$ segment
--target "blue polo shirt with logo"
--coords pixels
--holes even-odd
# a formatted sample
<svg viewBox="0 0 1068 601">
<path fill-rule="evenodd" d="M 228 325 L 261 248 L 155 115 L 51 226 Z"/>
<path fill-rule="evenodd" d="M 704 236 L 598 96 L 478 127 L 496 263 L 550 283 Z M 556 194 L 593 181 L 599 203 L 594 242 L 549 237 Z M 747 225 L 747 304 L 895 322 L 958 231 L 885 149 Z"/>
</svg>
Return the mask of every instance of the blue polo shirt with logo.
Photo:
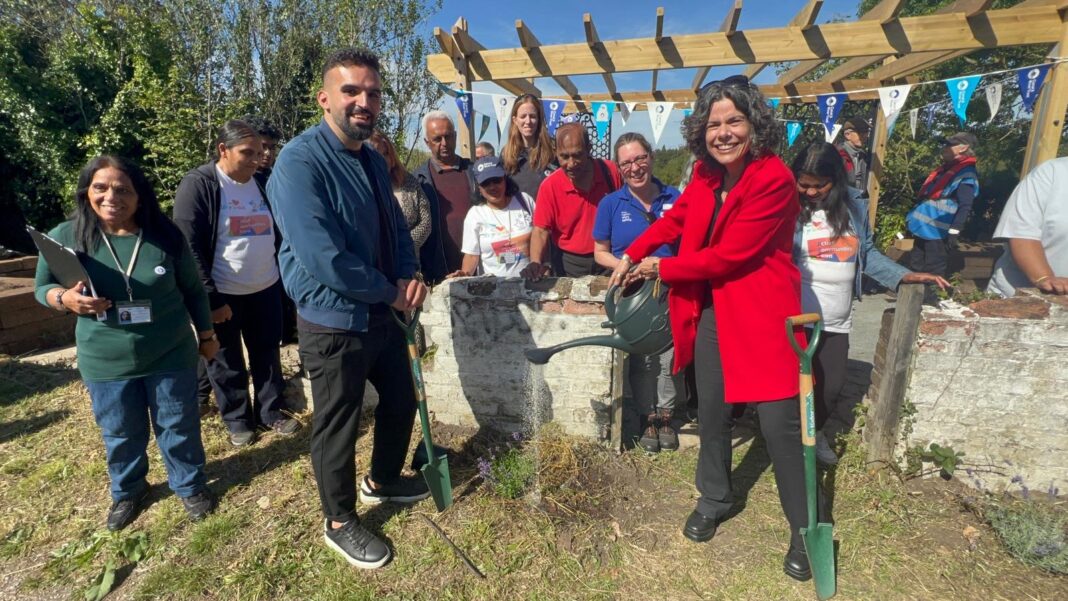
<svg viewBox="0 0 1068 601">
<path fill-rule="evenodd" d="M 653 199 L 651 210 L 647 213 L 643 204 L 633 196 L 626 185 L 604 197 L 598 205 L 593 231 L 594 240 L 609 241 L 612 253 L 617 258 L 621 257 L 629 245 L 648 228 L 653 219 L 658 219 L 673 206 L 680 193 L 675 187 L 665 185 L 654 177 L 653 182 L 660 187 L 660 193 Z M 675 253 L 669 245 L 663 245 L 651 255 L 659 257 L 671 257 Z"/>
</svg>

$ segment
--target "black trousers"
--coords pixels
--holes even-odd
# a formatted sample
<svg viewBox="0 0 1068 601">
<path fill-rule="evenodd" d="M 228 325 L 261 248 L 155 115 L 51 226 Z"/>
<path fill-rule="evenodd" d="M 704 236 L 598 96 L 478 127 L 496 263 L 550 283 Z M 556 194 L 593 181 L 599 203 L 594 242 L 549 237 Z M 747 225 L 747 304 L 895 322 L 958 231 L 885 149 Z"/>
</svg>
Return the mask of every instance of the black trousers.
<svg viewBox="0 0 1068 601">
<path fill-rule="evenodd" d="M 815 425 L 817 430 L 823 430 L 829 442 L 833 442 L 835 436 L 851 429 L 854 423 L 852 408 L 841 395 L 847 376 L 849 341 L 849 333 L 825 332 L 821 336 L 821 341 L 813 359 L 814 392 L 816 401 L 815 414 Z M 806 331 L 811 339 L 811 330 Z"/>
<path fill-rule="evenodd" d="M 207 364 L 207 371 L 212 383 L 221 417 L 231 432 L 250 431 L 261 425 L 268 426 L 285 417 L 282 412 L 287 409 L 283 395 L 284 386 L 280 361 L 279 346 L 281 335 L 281 312 L 280 281 L 263 290 L 249 295 L 223 295 L 233 314 L 232 319 L 213 325 L 219 338 L 220 348 L 214 359 Z M 250 399 L 248 390 L 250 372 L 255 395 Z M 248 368 L 242 350 L 242 339 L 248 352 Z"/>
<path fill-rule="evenodd" d="M 595 262 L 593 254 L 577 254 L 560 250 L 563 269 L 562 275 L 573 278 L 591 275 L 604 275 L 608 271 Z"/>
<path fill-rule="evenodd" d="M 910 269 L 914 271 L 931 273 L 945 277 L 948 269 L 948 249 L 946 240 L 928 240 L 914 237 L 914 245 L 909 257 Z"/>
<path fill-rule="evenodd" d="M 391 483 L 399 477 L 407 452 L 417 407 L 405 341 L 401 330 L 387 313 L 372 314 L 367 332 L 337 333 L 314 332 L 303 328 L 299 330 L 300 353 L 311 382 L 313 406 L 311 456 L 323 513 L 327 519 L 343 523 L 356 518 L 355 447 L 366 382 L 371 381 L 380 396 L 375 411 L 374 435 L 370 471 L 371 479 L 379 483 Z"/>
<path fill-rule="evenodd" d="M 714 311 L 710 306 L 702 312 L 698 328 L 695 350 L 696 380 L 698 399 L 698 429 L 700 445 L 695 484 L 700 494 L 696 510 L 707 517 L 724 519 L 734 504 L 731 476 L 731 406 L 725 402 L 723 372 L 720 356 Z M 798 398 L 754 403 L 767 449 L 771 459 L 782 506 L 791 529 L 791 544 L 802 545 L 798 529 L 807 525 L 807 516 L 803 458 L 800 434 L 800 414 Z"/>
</svg>

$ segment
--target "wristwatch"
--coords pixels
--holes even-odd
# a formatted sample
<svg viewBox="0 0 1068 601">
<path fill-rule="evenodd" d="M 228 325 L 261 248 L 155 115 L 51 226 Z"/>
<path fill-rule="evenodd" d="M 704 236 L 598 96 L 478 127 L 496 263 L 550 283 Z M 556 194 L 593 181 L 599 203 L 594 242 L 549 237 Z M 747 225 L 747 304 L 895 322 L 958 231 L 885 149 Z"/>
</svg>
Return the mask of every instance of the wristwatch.
<svg viewBox="0 0 1068 601">
<path fill-rule="evenodd" d="M 202 338 L 198 338 L 200 344 L 202 344 L 206 342 L 214 341 L 218 341 L 218 337 L 216 333 L 214 333 L 210 335 L 210 336 Z"/>
</svg>

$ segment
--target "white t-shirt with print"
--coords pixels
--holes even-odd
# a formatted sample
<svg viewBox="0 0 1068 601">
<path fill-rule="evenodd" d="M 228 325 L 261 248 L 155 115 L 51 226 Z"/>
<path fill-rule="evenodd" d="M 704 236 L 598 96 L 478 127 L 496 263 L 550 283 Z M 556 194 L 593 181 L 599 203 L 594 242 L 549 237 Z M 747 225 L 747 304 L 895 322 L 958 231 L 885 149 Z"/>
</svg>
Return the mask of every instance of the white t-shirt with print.
<svg viewBox="0 0 1068 601">
<path fill-rule="evenodd" d="M 823 209 L 812 213 L 810 220 L 803 228 L 800 260 L 802 308 L 805 313 L 818 313 L 822 316 L 825 330 L 830 332 L 847 333 L 851 330 L 851 317 L 859 244 L 856 234 L 850 231 L 837 238 L 833 238 L 833 232 Z"/>
<path fill-rule="evenodd" d="M 279 273 L 275 258 L 275 238 L 271 214 L 255 180 L 251 178 L 246 183 L 240 183 L 227 176 L 216 164 L 216 172 L 221 190 L 221 201 L 217 232 L 217 239 L 212 274 L 217 290 L 225 294 L 238 295 L 248 295 L 265 289 L 278 281 Z"/>
<path fill-rule="evenodd" d="M 477 273 L 494 275 L 498 277 L 519 277 L 521 272 L 529 263 L 529 246 L 532 229 L 533 199 L 525 193 L 521 192 L 512 198 L 507 207 L 501 211 L 486 204 L 477 205 L 470 208 L 465 218 L 461 251 L 468 255 L 478 255 L 480 259 Z"/>
</svg>

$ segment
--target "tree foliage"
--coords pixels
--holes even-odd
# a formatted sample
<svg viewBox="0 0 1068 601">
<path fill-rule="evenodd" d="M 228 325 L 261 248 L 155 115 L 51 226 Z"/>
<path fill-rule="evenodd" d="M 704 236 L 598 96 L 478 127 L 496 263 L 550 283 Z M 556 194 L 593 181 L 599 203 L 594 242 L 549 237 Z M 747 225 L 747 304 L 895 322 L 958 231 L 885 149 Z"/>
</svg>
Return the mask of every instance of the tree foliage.
<svg viewBox="0 0 1068 601">
<path fill-rule="evenodd" d="M 0 0 L 0 175 L 0 207 L 18 206 L 33 225 L 45 229 L 60 220 L 72 193 L 77 172 L 90 156 L 102 153 L 121 154 L 142 163 L 165 204 L 169 204 L 180 179 L 190 169 L 208 159 L 218 127 L 226 120 L 252 113 L 272 121 L 287 140 L 318 120 L 321 112 L 315 100 L 323 58 L 336 47 L 359 44 L 377 52 L 382 59 L 385 100 L 379 127 L 403 147 L 411 122 L 435 103 L 440 92 L 424 66 L 429 40 L 423 32 L 424 19 L 440 8 L 440 0 L 353 0 L 341 3 L 316 0 L 53 0 L 44 4 L 29 0 Z"/>
</svg>

